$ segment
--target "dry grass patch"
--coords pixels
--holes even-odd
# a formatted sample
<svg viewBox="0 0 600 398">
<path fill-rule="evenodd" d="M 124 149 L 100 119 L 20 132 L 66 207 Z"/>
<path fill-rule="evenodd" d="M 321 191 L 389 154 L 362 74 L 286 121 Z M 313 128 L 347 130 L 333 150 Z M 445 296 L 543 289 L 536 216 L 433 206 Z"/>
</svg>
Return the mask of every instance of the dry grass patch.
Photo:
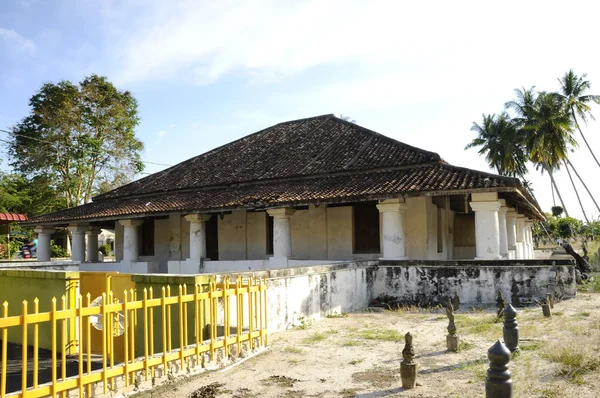
<svg viewBox="0 0 600 398">
<path fill-rule="evenodd" d="M 355 333 L 353 336 L 368 340 L 378 340 L 387 341 L 400 342 L 404 341 L 404 336 L 396 330 L 392 329 L 370 328 Z"/>
<path fill-rule="evenodd" d="M 385 388 L 390 386 L 396 382 L 399 375 L 398 370 L 380 367 L 377 367 L 361 372 L 356 372 L 352 374 L 352 378 L 354 382 L 361 383 L 368 383 L 374 387 L 379 388 Z"/>
<path fill-rule="evenodd" d="M 587 373 L 600 370 L 600 357 L 598 340 L 590 338 L 583 338 L 579 341 L 566 343 L 567 344 L 553 343 L 549 344 L 543 352 L 543 357 L 552 362 L 558 364 L 557 375 L 565 376 L 572 382 L 579 384 L 583 383 L 582 376 Z"/>
<path fill-rule="evenodd" d="M 322 341 L 326 339 L 328 335 L 327 333 L 319 332 L 314 332 L 314 333 L 307 337 L 303 339 L 303 342 L 307 344 L 311 344 L 316 343 Z"/>
</svg>

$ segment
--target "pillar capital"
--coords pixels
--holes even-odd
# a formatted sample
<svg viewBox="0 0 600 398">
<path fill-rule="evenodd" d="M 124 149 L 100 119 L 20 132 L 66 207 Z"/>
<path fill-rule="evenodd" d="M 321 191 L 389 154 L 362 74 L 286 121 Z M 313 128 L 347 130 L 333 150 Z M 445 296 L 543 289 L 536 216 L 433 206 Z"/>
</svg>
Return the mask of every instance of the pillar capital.
<svg viewBox="0 0 600 398">
<path fill-rule="evenodd" d="M 34 228 L 34 232 L 45 235 L 50 235 L 56 232 L 56 228 L 48 226 L 37 226 Z"/>
<path fill-rule="evenodd" d="M 90 230 L 90 228 L 88 224 L 72 224 L 67 227 L 70 232 L 73 233 L 84 233 Z"/>
<path fill-rule="evenodd" d="M 382 213 L 389 212 L 400 212 L 398 211 L 406 210 L 407 206 L 403 198 L 402 200 L 399 199 L 393 199 L 391 200 L 386 200 L 376 205 L 377 209 Z"/>
<path fill-rule="evenodd" d="M 510 218 L 516 218 L 517 214 L 515 209 L 513 208 L 508 207 L 506 215 L 507 219 Z"/>
<path fill-rule="evenodd" d="M 505 215 L 506 216 L 508 212 L 508 208 L 506 207 L 502 206 L 498 209 L 498 213 L 501 214 Z"/>
<path fill-rule="evenodd" d="M 268 209 L 267 212 L 269 215 L 274 217 L 275 218 L 288 218 L 292 216 L 295 212 L 295 209 L 291 208 L 275 208 L 273 209 Z"/>
<path fill-rule="evenodd" d="M 118 221 L 122 226 L 130 228 L 134 227 L 138 227 L 142 225 L 143 224 L 143 220 L 141 219 L 123 219 L 125 220 L 120 220 Z"/>
<path fill-rule="evenodd" d="M 469 203 L 473 211 L 477 212 L 478 211 L 493 211 L 497 212 L 500 208 L 502 204 L 498 201 L 487 201 L 485 202 L 471 202 Z"/>
<path fill-rule="evenodd" d="M 189 214 L 184 216 L 185 219 L 189 222 L 196 222 L 196 223 L 200 222 L 204 222 L 208 221 L 211 217 L 213 215 L 209 214 L 193 213 L 195 214 Z"/>
<path fill-rule="evenodd" d="M 102 230 L 101 228 L 97 227 L 89 227 L 88 231 L 87 229 L 87 234 L 90 235 L 96 235 L 96 236 L 100 234 Z"/>
</svg>

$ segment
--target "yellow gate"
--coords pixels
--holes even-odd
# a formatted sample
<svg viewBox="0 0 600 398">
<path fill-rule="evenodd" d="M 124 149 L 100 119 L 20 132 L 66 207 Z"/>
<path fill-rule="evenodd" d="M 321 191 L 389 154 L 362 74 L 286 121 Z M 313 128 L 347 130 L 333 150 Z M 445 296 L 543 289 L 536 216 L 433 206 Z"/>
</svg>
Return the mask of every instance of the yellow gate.
<svg viewBox="0 0 600 398">
<path fill-rule="evenodd" d="M 121 303 L 123 300 L 124 291 L 130 292 L 135 289 L 136 285 L 131 279 L 131 274 L 122 274 L 115 272 L 82 272 L 80 275 L 80 293 L 83 297 L 83 302 L 85 306 L 93 305 L 94 301 L 97 303 L 101 302 L 102 294 L 106 292 L 109 303 Z M 110 359 L 115 362 L 124 362 L 124 355 L 125 335 L 119 324 L 119 312 L 113 315 L 113 334 L 112 345 L 107 346 L 107 353 Z M 90 350 L 92 354 L 102 355 L 102 331 L 92 327 L 91 329 Z M 88 352 L 87 346 L 87 342 L 84 338 L 83 347 L 84 352 Z"/>
</svg>

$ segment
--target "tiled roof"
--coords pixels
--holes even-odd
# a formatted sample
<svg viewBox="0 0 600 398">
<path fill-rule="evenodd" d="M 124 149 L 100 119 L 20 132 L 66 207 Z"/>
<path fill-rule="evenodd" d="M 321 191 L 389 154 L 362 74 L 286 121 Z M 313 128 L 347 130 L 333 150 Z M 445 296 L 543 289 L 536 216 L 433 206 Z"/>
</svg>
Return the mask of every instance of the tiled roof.
<svg viewBox="0 0 600 398">
<path fill-rule="evenodd" d="M 0 211 L 0 224 L 4 224 L 13 222 L 26 221 L 28 217 L 24 214 L 6 213 L 1 213 Z"/>
<path fill-rule="evenodd" d="M 183 162 L 177 165 L 106 193 L 94 199 L 101 199 L 128 196 L 132 194 L 143 194 L 234 183 L 320 174 L 329 174 L 342 171 L 362 170 L 425 164 L 440 161 L 438 154 L 413 147 L 354 124 L 338 119 L 333 114 L 307 119 L 281 123 L 245 137 Z"/>
<path fill-rule="evenodd" d="M 517 193 L 527 202 L 533 215 L 539 211 L 537 204 L 516 179 L 448 165 L 435 153 L 415 148 L 330 115 L 277 124 L 276 125 L 94 198 L 92 203 L 32 218 L 29 223 L 62 223 L 78 220 L 97 220 L 175 212 L 216 212 L 244 208 L 249 209 L 372 200 L 402 195 L 410 196 L 466 193 L 470 191 L 504 191 Z"/>
</svg>

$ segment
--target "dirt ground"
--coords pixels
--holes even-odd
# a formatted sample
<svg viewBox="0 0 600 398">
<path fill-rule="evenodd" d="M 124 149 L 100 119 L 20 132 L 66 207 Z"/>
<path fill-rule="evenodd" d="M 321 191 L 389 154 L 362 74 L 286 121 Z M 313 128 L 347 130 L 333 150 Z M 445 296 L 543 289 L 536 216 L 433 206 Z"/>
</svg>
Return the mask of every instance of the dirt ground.
<svg viewBox="0 0 600 398">
<path fill-rule="evenodd" d="M 225 371 L 207 372 L 179 382 L 135 395 L 136 398 L 162 397 L 202 398 L 219 397 L 249 398 L 257 397 L 483 397 L 487 362 L 487 349 L 498 339 L 502 339 L 502 323 L 498 322 L 493 309 L 461 308 L 455 317 L 461 342 L 459 353 L 446 353 L 447 319 L 442 309 L 408 309 L 375 313 L 355 313 L 306 324 L 304 329 L 298 328 L 271 335 L 269 350 Z M 577 298 L 555 303 L 552 318 L 544 318 L 540 307 L 518 309 L 521 349 L 509 364 L 513 377 L 515 397 L 600 397 L 600 293 L 580 292 Z M 402 389 L 399 373 L 404 334 L 410 331 L 414 336 L 415 359 L 419 366 L 417 388 L 406 391 Z"/>
</svg>

